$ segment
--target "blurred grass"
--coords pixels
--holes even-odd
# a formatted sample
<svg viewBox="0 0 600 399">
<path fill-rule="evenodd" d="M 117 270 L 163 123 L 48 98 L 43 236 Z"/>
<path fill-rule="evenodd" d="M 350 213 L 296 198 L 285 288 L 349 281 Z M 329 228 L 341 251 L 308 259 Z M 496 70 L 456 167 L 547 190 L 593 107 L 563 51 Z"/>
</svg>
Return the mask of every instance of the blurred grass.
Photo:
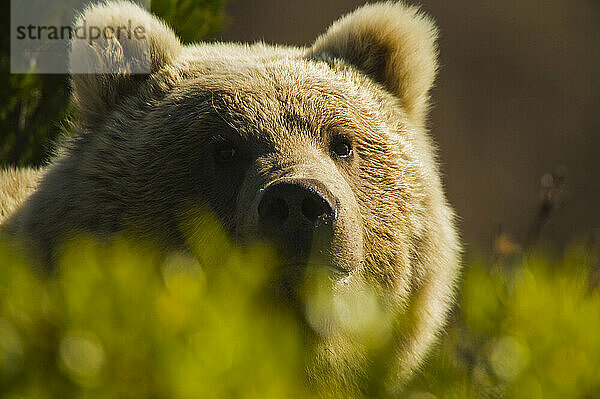
<svg viewBox="0 0 600 399">
<path fill-rule="evenodd" d="M 0 242 L 0 398 L 260 398 L 311 397 L 304 380 L 304 337 L 295 319 L 282 308 L 266 305 L 263 294 L 272 277 L 272 254 L 264 247 L 236 249 L 219 229 L 210 224 L 195 232 L 198 243 L 192 246 L 193 256 L 177 252 L 164 255 L 148 245 L 120 237 L 102 244 L 83 237 L 68 244 L 56 273 L 47 276 L 36 272 L 5 242 Z M 600 389 L 600 291 L 590 278 L 598 259 L 583 245 L 573 245 L 560 257 L 541 251 L 507 261 L 493 261 L 475 256 L 468 257 L 458 308 L 440 344 L 407 388 L 407 398 L 599 398 Z M 348 327 L 372 333 L 381 321 L 373 304 L 373 310 Z M 212 246 L 200 237 L 211 237 Z M 360 303 L 370 303 L 367 296 Z M 383 392 L 371 387 L 369 392 Z"/>
<path fill-rule="evenodd" d="M 423 370 L 412 383 L 408 390 L 414 397 L 465 398 L 600 398 L 600 290 L 595 282 L 598 263 L 597 253 L 589 245 L 573 244 L 560 256 L 548 254 L 553 251 L 537 249 L 525 256 L 507 260 L 494 261 L 472 256 L 467 259 L 458 308 L 440 346 L 434 353 Z"/>
<path fill-rule="evenodd" d="M 122 238 L 103 244 L 82 238 L 68 245 L 56 276 L 39 276 L 17 258 L 5 243 L 0 250 L 0 396 L 31 398 L 55 397 L 82 398 L 196 398 L 200 397 L 223 398 L 239 397 L 258 398 L 302 397 L 301 340 L 290 316 L 273 308 L 263 308 L 258 295 L 267 281 L 269 253 L 266 249 L 254 248 L 244 252 L 230 248 L 222 263 L 212 268 L 213 273 L 206 273 L 195 258 L 182 253 L 174 253 L 164 256 L 150 247 Z M 251 258 L 254 264 L 250 269 L 244 262 Z"/>
</svg>

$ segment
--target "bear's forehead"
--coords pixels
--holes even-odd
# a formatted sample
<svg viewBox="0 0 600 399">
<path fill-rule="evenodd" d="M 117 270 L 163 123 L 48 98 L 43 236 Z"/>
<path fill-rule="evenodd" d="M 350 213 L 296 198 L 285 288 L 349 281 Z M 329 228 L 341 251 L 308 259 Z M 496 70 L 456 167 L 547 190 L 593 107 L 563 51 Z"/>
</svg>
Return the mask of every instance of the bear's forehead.
<svg viewBox="0 0 600 399">
<path fill-rule="evenodd" d="M 358 131 L 367 129 L 380 123 L 377 111 L 377 104 L 369 92 L 352 80 L 351 75 L 333 70 L 323 62 L 310 61 L 298 56 L 285 56 L 275 53 L 270 56 L 248 54 L 212 57 L 200 56 L 187 61 L 184 71 L 179 71 L 178 82 L 171 95 L 180 104 L 184 103 L 189 107 L 198 110 L 199 117 L 217 117 L 240 132 L 272 136 L 274 140 L 283 139 L 295 133 L 311 133 L 319 136 L 330 130 L 347 130 Z"/>
</svg>

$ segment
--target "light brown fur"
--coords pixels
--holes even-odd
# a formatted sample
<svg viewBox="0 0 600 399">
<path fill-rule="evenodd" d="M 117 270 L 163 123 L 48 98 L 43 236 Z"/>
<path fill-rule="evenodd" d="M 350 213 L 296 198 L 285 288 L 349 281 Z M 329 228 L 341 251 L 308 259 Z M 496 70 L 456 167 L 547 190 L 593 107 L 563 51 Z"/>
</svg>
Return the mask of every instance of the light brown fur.
<svg viewBox="0 0 600 399">
<path fill-rule="evenodd" d="M 404 321 L 395 338 L 393 369 L 388 378 L 390 392 L 396 392 L 419 365 L 443 326 L 452 301 L 459 268 L 459 246 L 453 214 L 445 199 L 433 146 L 424 128 L 429 92 L 436 73 L 436 30 L 432 22 L 415 8 L 391 2 L 365 6 L 337 22 L 309 48 L 215 43 L 182 46 L 171 30 L 149 14 L 121 1 L 89 8 L 81 17 L 96 24 L 119 25 L 126 19 L 153 28 L 147 41 L 135 43 L 101 40 L 90 46 L 74 42 L 70 63 L 76 72 L 82 68 L 117 67 L 117 74 L 73 74 L 74 99 L 81 116 L 78 132 L 49 168 L 37 191 L 6 224 L 6 229 L 28 242 L 44 262 L 53 262 L 62 241 L 81 229 L 103 237 L 134 227 L 138 234 L 155 238 L 166 248 L 186 246 L 180 226 L 181 217 L 200 204 L 211 208 L 229 232 L 241 243 L 250 241 L 258 235 L 257 210 L 261 192 L 275 182 L 308 178 L 318 181 L 339 201 L 339 217 L 328 250 L 329 262 L 348 273 L 348 278 L 334 283 L 334 292 L 352 291 L 353 281 L 369 281 L 389 313 Z M 360 354 L 347 344 L 347 338 L 333 335 L 324 338 L 317 350 L 313 380 L 345 389 L 360 372 Z M 226 171 L 210 160 L 215 138 L 235 143 L 241 154 L 239 168 Z M 327 146 L 340 135 L 353 143 L 353 158 L 344 161 L 331 156 Z M 130 75 L 132 63 L 149 61 L 151 75 Z M 333 371 L 334 379 L 318 373 L 323 367 Z"/>
<path fill-rule="evenodd" d="M 0 225 L 11 214 L 15 212 L 35 190 L 40 179 L 42 173 L 40 169 L 28 168 L 23 168 L 17 169 L 9 168 L 0 170 Z"/>
</svg>

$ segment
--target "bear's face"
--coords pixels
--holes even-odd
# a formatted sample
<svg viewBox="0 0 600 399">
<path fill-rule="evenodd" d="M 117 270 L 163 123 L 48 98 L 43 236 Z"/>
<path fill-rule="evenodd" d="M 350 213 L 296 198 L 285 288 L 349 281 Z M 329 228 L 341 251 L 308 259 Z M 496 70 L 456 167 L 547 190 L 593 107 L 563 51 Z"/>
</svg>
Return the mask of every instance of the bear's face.
<svg viewBox="0 0 600 399">
<path fill-rule="evenodd" d="M 178 170 L 187 175 L 171 180 L 180 184 L 184 180 L 191 191 L 186 195 L 176 195 L 182 207 L 200 202 L 206 203 L 220 217 L 221 221 L 240 243 L 261 239 L 276 241 L 291 267 L 310 261 L 322 263 L 343 275 L 358 269 L 363 262 L 363 237 L 366 227 L 374 223 L 368 217 L 398 195 L 392 185 L 368 197 L 368 188 L 379 184 L 367 168 L 374 162 L 391 169 L 398 162 L 388 162 L 394 151 L 387 151 L 394 143 L 385 122 L 378 116 L 376 102 L 371 94 L 356 89 L 356 85 L 340 76 L 327 65 L 299 58 L 292 61 L 264 60 L 256 65 L 233 62 L 221 65 L 219 70 L 206 73 L 200 65 L 174 92 L 166 95 L 160 106 L 154 108 L 140 122 L 143 126 L 148 118 L 162 123 L 152 128 L 161 132 L 158 144 L 168 153 L 180 153 Z M 384 174 L 397 175 L 402 172 L 390 169 Z M 182 188 L 173 187 L 170 191 L 180 193 Z M 250 51 L 246 51 L 247 60 L 253 57 Z M 215 82 L 228 81 L 227 87 Z M 393 208 L 387 214 L 397 213 Z"/>
<path fill-rule="evenodd" d="M 396 286 L 396 281 L 405 282 L 410 274 L 409 254 L 405 244 L 420 227 L 412 226 L 415 214 L 424 211 L 418 191 L 423 184 L 411 137 L 412 126 L 401 107 L 387 109 L 383 98 L 393 103 L 393 98 L 380 88 L 363 84 L 364 77 L 344 64 L 312 60 L 300 52 L 290 52 L 285 60 L 256 56 L 256 49 L 239 46 L 235 59 L 223 60 L 216 68 L 214 59 L 200 60 L 185 72 L 185 81 L 178 78 L 142 116 L 132 130 L 147 133 L 151 149 L 162 148 L 161 152 L 179 155 L 165 160 L 170 164 L 157 168 L 168 174 L 153 178 L 162 182 L 165 193 L 170 193 L 169 206 L 179 203 L 180 214 L 185 214 L 187 207 L 205 203 L 214 211 L 228 231 L 241 243 L 264 239 L 275 241 L 289 267 L 303 267 L 307 262 L 325 265 L 342 278 L 366 266 L 375 269 L 381 283 Z M 401 284 L 396 290 L 407 292 L 408 284 Z M 364 255 L 378 253 L 375 262 Z M 147 153 L 144 158 L 155 159 L 155 155 Z M 182 176 L 174 176 L 174 169 Z"/>
<path fill-rule="evenodd" d="M 443 324 L 450 305 L 458 269 L 458 244 L 452 213 L 445 200 L 432 147 L 424 127 L 428 96 L 436 72 L 435 27 L 415 9 L 396 2 L 368 5 L 339 20 L 309 48 L 232 44 L 182 45 L 171 30 L 147 12 L 128 2 L 109 2 L 89 7 L 78 22 L 93 26 L 144 26 L 149 34 L 142 40 L 100 38 L 90 43 L 73 39 L 71 54 L 73 96 L 80 115 L 79 133 L 56 160 L 38 189 L 12 222 L 21 234 L 48 252 L 72 230 L 89 230 L 102 236 L 133 227 L 140 233 L 155 235 L 166 247 L 186 245 L 181 221 L 204 217 L 195 209 L 209 207 L 239 245 L 267 240 L 280 252 L 286 287 L 293 290 L 306 268 L 326 269 L 336 292 L 359 293 L 357 282 L 368 283 L 390 316 L 402 315 L 392 338 L 395 361 L 391 376 L 396 382 L 405 380 L 418 365 Z M 336 372 L 342 385 L 352 379 L 347 370 L 357 367 L 360 351 L 337 333 L 325 330 L 316 359 Z M 147 66 L 150 73 L 136 76 L 140 66 Z"/>
<path fill-rule="evenodd" d="M 342 62 L 316 60 L 297 50 L 286 50 L 286 57 L 265 57 L 261 48 L 237 46 L 236 57 L 226 58 L 215 65 L 216 59 L 199 57 L 184 69 L 159 73 L 153 78 L 167 87 L 141 100 L 136 96 L 123 99 L 123 108 L 136 109 L 135 118 L 128 117 L 127 130 L 136 133 L 126 138 L 138 153 L 139 164 L 126 167 L 141 175 L 153 172 L 134 196 L 152 199 L 152 212 L 174 220 L 187 213 L 188 208 L 207 204 L 239 244 L 265 239 L 274 242 L 290 268 L 303 267 L 308 263 L 324 265 L 343 278 L 365 266 L 376 269 L 382 283 L 410 273 L 408 262 L 399 268 L 398 259 L 409 259 L 405 244 L 411 225 L 410 215 L 421 210 L 422 204 L 413 191 L 423 184 L 415 171 L 419 167 L 410 138 L 412 126 L 401 106 L 386 110 L 387 102 L 399 102 L 379 87 L 367 84 L 364 76 Z M 119 110 L 100 123 L 102 128 L 115 127 L 114 135 L 121 136 L 123 111 Z M 390 260 L 380 256 L 371 264 L 365 254 L 385 252 L 377 246 L 383 238 Z M 149 181 L 160 182 L 160 196 L 147 191 L 158 189 Z M 412 204 L 404 210 L 402 204 Z M 163 229 L 178 229 L 175 225 Z"/>
</svg>

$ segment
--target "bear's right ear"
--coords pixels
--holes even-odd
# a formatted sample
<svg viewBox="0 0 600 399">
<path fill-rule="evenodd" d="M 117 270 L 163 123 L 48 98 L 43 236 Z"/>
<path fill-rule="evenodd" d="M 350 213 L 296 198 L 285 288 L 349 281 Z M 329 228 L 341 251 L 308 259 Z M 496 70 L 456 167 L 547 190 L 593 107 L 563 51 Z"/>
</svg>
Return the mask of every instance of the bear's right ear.
<svg viewBox="0 0 600 399">
<path fill-rule="evenodd" d="M 120 97 L 132 91 L 151 74 L 172 63 L 181 51 L 182 47 L 178 38 L 171 29 L 158 19 L 139 6 L 128 1 L 109 1 L 90 6 L 83 11 L 74 24 L 76 34 L 72 37 L 69 64 L 72 81 L 74 102 L 84 122 L 90 124 L 97 122 L 115 105 Z"/>
</svg>

